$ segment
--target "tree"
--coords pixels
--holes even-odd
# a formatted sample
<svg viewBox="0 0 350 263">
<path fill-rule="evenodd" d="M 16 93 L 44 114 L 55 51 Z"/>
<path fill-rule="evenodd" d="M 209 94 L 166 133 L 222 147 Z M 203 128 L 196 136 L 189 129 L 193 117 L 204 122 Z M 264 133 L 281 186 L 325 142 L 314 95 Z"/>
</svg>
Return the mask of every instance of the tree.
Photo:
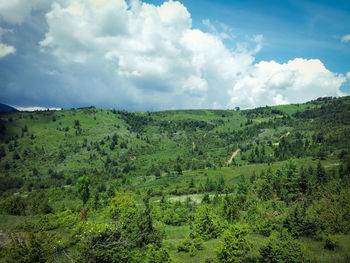
<svg viewBox="0 0 350 263">
<path fill-rule="evenodd" d="M 147 195 L 143 199 L 145 205 L 145 209 L 139 213 L 139 215 L 137 219 L 137 224 L 136 239 L 135 239 L 137 247 L 142 247 L 149 244 L 153 244 L 159 247 L 161 244 L 161 236 L 158 230 L 154 228 L 151 214 L 152 208 L 149 201 L 150 197 L 151 196 Z"/>
<path fill-rule="evenodd" d="M 84 176 L 79 178 L 77 183 L 78 193 L 79 196 L 82 200 L 84 205 L 86 204 L 90 196 L 89 187 L 90 183 L 90 179 L 86 176 Z"/>
<path fill-rule="evenodd" d="M 225 187 L 225 182 L 222 176 L 219 180 L 219 181 L 216 188 L 217 192 L 222 193 L 224 191 Z"/>
<path fill-rule="evenodd" d="M 189 186 L 189 189 L 193 189 L 195 187 L 194 180 L 195 179 L 191 178 Z"/>
<path fill-rule="evenodd" d="M 4 148 L 4 147 L 1 146 L 0 149 L 0 158 L 5 157 L 6 156 L 6 152 Z"/>
<path fill-rule="evenodd" d="M 208 193 L 206 192 L 203 197 L 202 202 L 202 203 L 206 203 L 209 204 L 210 202 L 210 197 Z"/>
<path fill-rule="evenodd" d="M 326 183 L 327 179 L 326 177 L 326 173 L 320 162 L 318 162 L 316 173 L 316 177 L 319 183 Z"/>
<path fill-rule="evenodd" d="M 272 186 L 264 179 L 260 179 L 255 182 L 256 186 L 256 190 L 260 198 L 265 201 L 271 199 L 272 195 L 273 197 Z"/>
<path fill-rule="evenodd" d="M 220 245 L 217 250 L 217 258 L 220 263 L 236 263 L 241 262 L 250 249 L 250 245 L 245 237 L 245 234 L 241 227 L 235 224 L 231 229 L 224 232 L 222 238 Z"/>
<path fill-rule="evenodd" d="M 115 143 L 113 140 L 110 145 L 110 150 L 114 150 L 115 148 Z"/>
<path fill-rule="evenodd" d="M 20 160 L 21 159 L 18 153 L 16 152 L 14 152 L 13 156 L 13 160 Z"/>
<path fill-rule="evenodd" d="M 231 222 L 238 218 L 239 214 L 239 205 L 237 202 L 232 196 L 226 195 L 223 200 L 222 211 L 224 218 Z"/>
<path fill-rule="evenodd" d="M 177 172 L 178 175 L 182 175 L 182 169 L 180 165 L 181 164 L 177 164 L 176 166 L 175 164 L 174 171 Z"/>
<path fill-rule="evenodd" d="M 221 230 L 218 221 L 215 217 L 215 215 L 209 207 L 207 204 L 198 207 L 193 223 L 193 226 L 192 226 L 195 234 L 201 237 L 205 240 L 208 240 L 212 238 L 217 238 L 219 235 Z"/>
</svg>

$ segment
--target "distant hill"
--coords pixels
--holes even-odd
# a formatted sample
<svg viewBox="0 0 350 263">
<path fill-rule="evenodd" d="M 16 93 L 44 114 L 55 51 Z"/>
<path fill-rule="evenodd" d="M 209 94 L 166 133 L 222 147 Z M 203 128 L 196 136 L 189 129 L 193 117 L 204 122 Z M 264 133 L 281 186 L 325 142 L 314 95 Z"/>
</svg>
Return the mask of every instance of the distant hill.
<svg viewBox="0 0 350 263">
<path fill-rule="evenodd" d="M 18 111 L 17 109 L 8 105 L 2 104 L 0 102 L 0 112 L 11 112 Z"/>
</svg>

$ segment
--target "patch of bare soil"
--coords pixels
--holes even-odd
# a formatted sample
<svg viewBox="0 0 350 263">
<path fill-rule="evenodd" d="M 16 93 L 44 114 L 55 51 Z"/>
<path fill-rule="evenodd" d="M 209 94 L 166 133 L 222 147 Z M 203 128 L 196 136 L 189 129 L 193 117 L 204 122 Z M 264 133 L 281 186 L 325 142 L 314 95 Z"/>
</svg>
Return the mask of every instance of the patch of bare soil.
<svg viewBox="0 0 350 263">
<path fill-rule="evenodd" d="M 232 154 L 231 158 L 227 161 L 228 164 L 232 163 L 233 159 L 238 155 L 241 150 L 239 149 L 238 149 Z"/>
</svg>

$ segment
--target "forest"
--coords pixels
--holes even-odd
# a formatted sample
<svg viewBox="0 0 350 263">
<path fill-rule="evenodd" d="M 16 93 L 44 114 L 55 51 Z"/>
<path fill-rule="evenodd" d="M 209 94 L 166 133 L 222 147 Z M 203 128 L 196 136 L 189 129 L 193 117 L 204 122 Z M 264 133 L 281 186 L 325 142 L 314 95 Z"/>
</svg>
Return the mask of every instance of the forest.
<svg viewBox="0 0 350 263">
<path fill-rule="evenodd" d="M 350 262 L 350 96 L 337 98 L 326 97 L 303 103 L 242 110 L 238 108 L 230 110 L 174 110 L 155 112 L 133 112 L 120 109 L 98 109 L 93 106 L 66 110 L 0 113 L 0 262 L 143 262 L 147 263 L 178 262 L 228 263 L 237 262 Z"/>
</svg>

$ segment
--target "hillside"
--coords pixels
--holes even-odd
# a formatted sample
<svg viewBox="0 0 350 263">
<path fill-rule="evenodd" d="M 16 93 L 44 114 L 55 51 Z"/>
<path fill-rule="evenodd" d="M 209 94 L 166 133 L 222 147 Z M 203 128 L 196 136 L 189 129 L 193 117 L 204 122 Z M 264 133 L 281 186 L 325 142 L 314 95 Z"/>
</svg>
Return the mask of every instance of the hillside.
<svg viewBox="0 0 350 263">
<path fill-rule="evenodd" d="M 0 102 L 0 112 L 9 112 L 18 111 L 18 110 L 12 107 L 5 104 L 1 104 Z"/>
<path fill-rule="evenodd" d="M 321 98 L 307 103 L 242 110 L 181 110 L 154 112 L 134 112 L 98 109 L 92 107 L 58 111 L 0 113 L 0 222 L 1 262 L 20 262 L 24 254 L 43 261 L 71 262 L 127 262 L 231 262 L 228 258 L 236 257 L 245 262 L 307 262 L 348 262 L 350 258 L 350 176 L 350 97 L 336 98 Z M 231 250 L 236 241 L 238 249 Z"/>
</svg>

